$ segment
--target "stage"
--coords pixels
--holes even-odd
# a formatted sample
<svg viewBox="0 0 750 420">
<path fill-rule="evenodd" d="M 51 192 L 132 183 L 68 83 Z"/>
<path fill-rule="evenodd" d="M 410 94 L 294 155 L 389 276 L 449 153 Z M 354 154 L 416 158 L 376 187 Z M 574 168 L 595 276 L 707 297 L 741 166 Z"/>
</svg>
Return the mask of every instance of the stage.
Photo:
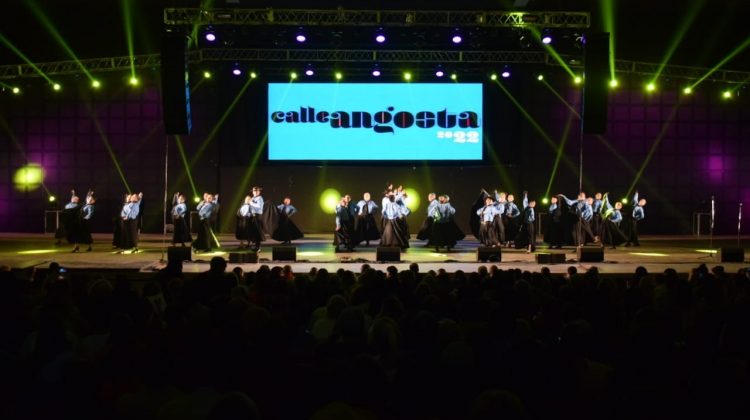
<svg viewBox="0 0 750 420">
<path fill-rule="evenodd" d="M 272 261 L 272 248 L 280 245 L 274 241 L 265 242 L 260 251 L 258 264 L 229 264 L 229 270 L 239 265 L 246 271 L 255 269 L 262 264 L 275 265 L 290 264 L 295 272 L 304 272 L 313 267 L 324 268 L 333 271 L 342 268 L 358 272 L 363 262 L 382 270 L 393 264 L 400 270 L 407 269 L 410 263 L 418 263 L 421 271 L 444 269 L 449 272 L 475 270 L 481 265 L 496 264 L 504 269 L 517 268 L 536 272 L 546 265 L 555 273 L 562 273 L 571 265 L 577 266 L 580 271 L 595 265 L 603 274 L 632 274 L 637 266 L 644 266 L 651 272 L 661 272 L 668 267 L 685 274 L 702 262 L 710 266 L 722 265 L 731 273 L 747 265 L 747 255 L 744 263 L 721 263 L 715 251 L 721 247 L 737 247 L 736 237 L 726 236 L 714 237 L 712 244 L 707 236 L 643 236 L 640 247 L 604 248 L 604 262 L 594 263 L 578 263 L 575 247 L 551 250 L 545 245 L 538 246 L 536 252 L 565 253 L 565 264 L 537 264 L 534 253 L 502 247 L 502 262 L 477 262 L 478 242 L 471 236 L 457 244 L 456 248 L 449 252 L 424 247 L 424 241 L 412 240 L 410 248 L 401 254 L 401 262 L 376 262 L 376 245 L 359 247 L 353 252 L 334 253 L 331 234 L 308 234 L 305 238 L 292 244 L 297 247 L 297 262 Z M 66 243 L 55 245 L 51 234 L 4 234 L 0 238 L 0 265 L 7 265 L 14 269 L 45 268 L 54 260 L 67 269 L 101 271 L 121 270 L 136 273 L 151 273 L 164 266 L 169 239 L 157 234 L 141 234 L 140 252 L 119 254 L 111 246 L 112 234 L 94 234 L 93 252 L 71 253 L 73 246 Z M 238 241 L 230 234 L 218 236 L 223 249 L 210 253 L 192 254 L 193 261 L 184 263 L 184 272 L 191 273 L 206 271 L 211 258 L 217 255 L 229 259 L 229 253 L 237 250 Z M 741 246 L 750 238 L 746 236 L 741 239 Z"/>
</svg>

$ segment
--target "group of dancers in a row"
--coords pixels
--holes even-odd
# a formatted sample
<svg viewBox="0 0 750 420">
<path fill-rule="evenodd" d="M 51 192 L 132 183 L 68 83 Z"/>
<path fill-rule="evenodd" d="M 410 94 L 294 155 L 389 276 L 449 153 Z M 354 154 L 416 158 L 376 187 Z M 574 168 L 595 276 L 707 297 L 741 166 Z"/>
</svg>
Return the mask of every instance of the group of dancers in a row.
<svg viewBox="0 0 750 420">
<path fill-rule="evenodd" d="M 626 212 L 622 202 L 610 203 L 608 193 L 596 193 L 592 198 L 581 192 L 575 200 L 561 194 L 551 197 L 543 233 L 544 239 L 553 249 L 568 245 L 604 244 L 613 248 L 621 244 L 639 246 L 638 222 L 644 219 L 646 202 L 636 191 L 630 208 Z M 387 185 L 379 206 L 367 191 L 356 204 L 349 194 L 341 197 L 335 209 L 335 224 L 334 241 L 335 251 L 353 251 L 355 247 L 377 241 L 379 245 L 407 249 L 410 241 L 408 217 L 411 213 L 408 194 L 402 186 Z M 490 247 L 511 246 L 533 252 L 536 244 L 536 225 L 538 218 L 535 201 L 524 190 L 521 210 L 515 203 L 514 195 L 496 191 L 492 195 L 483 189 L 472 210 L 470 224 L 473 232 L 482 245 Z M 304 236 L 291 218 L 297 211 L 287 196 L 277 207 L 262 198 L 262 187 L 254 186 L 237 211 L 235 236 L 241 248 L 258 249 L 267 236 L 286 245 Z M 184 194 L 174 194 L 171 214 L 174 227 L 172 245 L 190 243 L 197 252 L 208 252 L 220 247 L 216 233 L 216 222 L 220 206 L 218 194 L 206 193 L 196 207 L 200 224 L 194 241 L 190 232 L 189 213 Z M 456 209 L 451 205 L 449 195 L 429 193 L 427 214 L 416 236 L 428 247 L 451 249 L 466 236 L 455 222 Z M 92 240 L 89 223 L 94 213 L 96 200 L 93 191 L 88 191 L 84 204 L 72 190 L 71 199 L 62 212 L 60 226 L 55 234 L 59 242 L 64 238 L 74 245 L 73 252 L 80 252 L 80 244 L 87 245 L 86 251 L 91 251 Z M 143 193 L 126 195 L 114 229 L 113 248 L 137 252 L 142 210 Z M 380 222 L 375 216 L 380 212 Z"/>
</svg>

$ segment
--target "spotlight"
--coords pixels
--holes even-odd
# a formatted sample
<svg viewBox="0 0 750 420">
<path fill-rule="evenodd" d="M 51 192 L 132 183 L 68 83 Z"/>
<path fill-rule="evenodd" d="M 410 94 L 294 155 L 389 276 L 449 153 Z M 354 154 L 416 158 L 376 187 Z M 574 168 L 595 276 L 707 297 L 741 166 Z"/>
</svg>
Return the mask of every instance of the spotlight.
<svg viewBox="0 0 750 420">
<path fill-rule="evenodd" d="M 378 43 L 383 43 L 386 41 L 386 37 L 382 29 L 380 27 L 376 33 L 375 40 Z"/>
<path fill-rule="evenodd" d="M 506 69 L 501 73 L 501 77 L 506 79 L 510 77 L 511 76 L 511 72 L 507 69 Z"/>
<path fill-rule="evenodd" d="M 207 32 L 205 35 L 205 39 L 210 42 L 212 42 L 216 41 L 217 37 L 216 37 L 215 33 L 211 32 Z"/>
<path fill-rule="evenodd" d="M 579 76 L 575 76 L 573 82 L 574 80 L 574 84 L 578 85 L 582 83 L 583 78 Z"/>
<path fill-rule="evenodd" d="M 297 78 L 297 73 L 295 72 L 290 72 L 290 79 L 294 80 L 295 79 Z"/>
<path fill-rule="evenodd" d="M 232 74 L 236 76 L 242 75 L 240 74 L 242 73 L 241 70 L 239 68 L 235 68 L 232 70 Z"/>
<path fill-rule="evenodd" d="M 625 197 L 620 200 L 622 204 L 626 204 L 628 203 L 628 199 Z"/>
<path fill-rule="evenodd" d="M 692 94 L 692 87 L 688 86 L 683 89 L 683 93 L 686 95 L 688 95 Z"/>
<path fill-rule="evenodd" d="M 203 77 L 206 79 L 210 79 L 212 76 L 211 72 L 207 71 L 204 71 L 203 73 Z"/>
<path fill-rule="evenodd" d="M 194 202 L 197 203 L 198 203 L 202 200 L 201 199 L 199 196 L 195 196 L 194 198 Z"/>
<path fill-rule="evenodd" d="M 552 41 L 552 37 L 548 35 L 544 35 L 541 39 L 542 43 L 546 45 L 550 44 Z"/>
<path fill-rule="evenodd" d="M 455 81 L 456 79 L 457 81 L 457 75 L 456 73 L 452 73 L 450 77 L 451 79 Z"/>
<path fill-rule="evenodd" d="M 451 38 L 451 39 L 454 44 L 459 44 L 462 42 L 462 38 L 460 35 L 456 34 Z"/>
<path fill-rule="evenodd" d="M 497 74 L 493 73 L 492 75 L 491 73 L 490 79 L 494 81 L 497 80 Z"/>
<path fill-rule="evenodd" d="M 656 86 L 654 82 L 649 82 L 646 86 L 647 93 L 648 92 L 652 92 L 656 90 Z"/>
<path fill-rule="evenodd" d="M 302 43 L 306 42 L 307 39 L 305 34 L 301 27 L 299 29 L 295 37 L 295 38 L 298 43 Z"/>
<path fill-rule="evenodd" d="M 61 85 L 58 83 L 54 83 L 52 87 L 54 91 L 60 91 L 61 89 Z"/>
<path fill-rule="evenodd" d="M 49 203 L 50 202 L 54 202 L 56 201 L 56 197 L 54 195 L 50 195 L 48 198 Z"/>
<path fill-rule="evenodd" d="M 314 74 L 314 70 L 311 68 L 309 68 L 305 70 L 305 75 L 308 76 L 313 76 Z"/>
<path fill-rule="evenodd" d="M 538 82 L 539 81 L 543 81 L 544 80 L 544 76 L 543 74 L 539 74 L 537 77 Z"/>
<path fill-rule="evenodd" d="M 730 99 L 732 96 L 732 92 L 728 90 L 727 90 L 722 93 L 722 97 L 725 99 Z"/>
<path fill-rule="evenodd" d="M 619 83 L 617 79 L 612 79 L 611 81 L 610 79 L 609 85 L 611 88 L 615 88 L 618 87 Z"/>
<path fill-rule="evenodd" d="M 373 75 L 371 76 L 377 77 L 381 76 L 381 72 L 379 69 L 378 64 L 377 66 L 376 64 L 371 73 Z"/>
<path fill-rule="evenodd" d="M 253 79 L 257 78 L 257 74 L 254 72 L 250 72 L 250 78 Z"/>
<path fill-rule="evenodd" d="M 17 95 L 21 93 L 21 89 L 18 87 L 13 87 L 12 89 L 12 93 Z"/>
<path fill-rule="evenodd" d="M 139 85 L 139 79 L 135 77 L 131 77 L 129 80 L 129 84 L 133 86 L 135 86 Z"/>
<path fill-rule="evenodd" d="M 549 202 L 548 198 L 544 197 L 543 199 L 542 197 L 542 204 L 546 204 L 545 205 L 549 203 Z"/>
<path fill-rule="evenodd" d="M 101 87 L 101 85 L 100 81 L 96 80 L 92 80 L 92 88 L 97 89 Z"/>
<path fill-rule="evenodd" d="M 438 70 L 435 72 L 435 76 L 439 78 L 442 78 L 444 76 L 444 72 L 442 70 Z"/>
<path fill-rule="evenodd" d="M 336 72 L 335 75 L 336 80 L 341 80 L 343 78 L 343 74 L 340 72 Z"/>
<path fill-rule="evenodd" d="M 412 77 L 411 73 L 409 72 L 405 72 L 403 75 L 403 76 L 406 81 L 410 81 Z"/>
</svg>

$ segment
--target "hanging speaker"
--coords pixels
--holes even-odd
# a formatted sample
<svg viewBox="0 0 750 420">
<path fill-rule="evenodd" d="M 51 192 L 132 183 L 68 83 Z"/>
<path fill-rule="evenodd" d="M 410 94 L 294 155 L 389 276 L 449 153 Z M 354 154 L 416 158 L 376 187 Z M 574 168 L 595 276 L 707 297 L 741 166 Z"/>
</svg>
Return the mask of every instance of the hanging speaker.
<svg viewBox="0 0 750 420">
<path fill-rule="evenodd" d="M 582 122 L 582 129 L 584 134 L 604 134 L 606 130 L 608 109 L 609 77 L 609 33 L 595 33 L 585 35 L 584 56 L 584 64 L 585 68 Z"/>
<path fill-rule="evenodd" d="M 188 38 L 181 30 L 164 32 L 161 56 L 161 76 L 163 117 L 166 134 L 178 135 L 183 134 L 190 134 L 192 126 L 191 119 L 189 78 L 187 52 L 187 46 Z"/>
</svg>

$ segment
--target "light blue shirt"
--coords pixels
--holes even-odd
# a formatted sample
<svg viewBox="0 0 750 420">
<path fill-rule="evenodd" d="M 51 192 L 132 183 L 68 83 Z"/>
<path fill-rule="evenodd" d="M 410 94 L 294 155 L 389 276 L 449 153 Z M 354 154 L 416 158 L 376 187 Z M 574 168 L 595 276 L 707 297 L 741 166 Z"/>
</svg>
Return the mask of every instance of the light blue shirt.
<svg viewBox="0 0 750 420">
<path fill-rule="evenodd" d="M 597 200 L 595 199 L 593 203 L 592 209 L 594 213 L 600 213 L 603 207 L 603 205 L 602 200 Z"/>
<path fill-rule="evenodd" d="M 264 200 L 261 195 L 256 197 L 252 197 L 250 205 L 251 212 L 253 215 L 257 215 L 262 214 L 263 210 L 264 202 Z"/>
<path fill-rule="evenodd" d="M 351 218 L 351 214 L 349 210 L 348 206 L 343 206 L 339 204 L 336 207 L 336 216 L 335 220 L 337 229 L 341 227 L 342 222 L 348 222 Z"/>
<path fill-rule="evenodd" d="M 277 208 L 280 212 L 284 213 L 288 216 L 290 216 L 296 213 L 298 211 L 297 210 L 294 206 L 290 205 L 281 204 L 277 206 Z"/>
<path fill-rule="evenodd" d="M 403 208 L 397 201 L 391 202 L 389 198 L 385 197 L 382 202 L 382 213 L 383 217 L 389 220 L 397 219 L 402 216 L 403 212 Z"/>
<path fill-rule="evenodd" d="M 457 211 L 452 207 L 450 203 L 438 203 L 431 211 L 430 217 L 434 218 L 437 223 L 445 223 L 449 221 Z"/>
<path fill-rule="evenodd" d="M 82 209 L 82 216 L 84 220 L 90 220 L 94 213 L 94 205 L 88 204 L 86 204 Z"/>
<path fill-rule="evenodd" d="M 378 208 L 377 204 L 373 201 L 371 200 L 367 201 L 363 200 L 361 200 L 357 203 L 356 208 L 356 214 L 361 215 L 363 214 L 363 211 L 366 205 L 369 214 L 373 214 L 376 209 L 378 209 Z"/>
<path fill-rule="evenodd" d="M 187 211 L 187 207 L 185 203 L 179 203 L 173 207 L 172 215 L 176 217 L 184 217 Z"/>
<path fill-rule="evenodd" d="M 251 208 L 250 204 L 244 204 L 240 207 L 239 211 L 239 215 L 242 217 L 247 217 L 251 215 Z"/>
<path fill-rule="evenodd" d="M 140 200 L 135 202 L 130 202 L 125 204 L 121 213 L 121 218 L 133 220 L 137 218 L 139 214 L 140 208 Z"/>
<path fill-rule="evenodd" d="M 70 202 L 65 205 L 64 209 L 74 209 L 78 207 L 79 205 L 79 203 Z"/>
<path fill-rule="evenodd" d="M 639 221 L 644 219 L 645 217 L 644 209 L 639 204 L 639 195 L 637 191 L 634 195 L 633 200 L 633 205 L 634 205 L 632 217 L 636 220 Z"/>
<path fill-rule="evenodd" d="M 500 214 L 495 205 L 491 204 L 492 205 L 487 205 L 477 210 L 477 213 L 480 217 L 482 222 L 493 222 L 495 216 Z"/>
<path fill-rule="evenodd" d="M 519 216 L 520 215 L 520 211 L 517 206 L 514 202 L 507 202 L 506 205 L 506 215 L 509 217 L 514 218 Z"/>
<path fill-rule="evenodd" d="M 199 211 L 199 215 L 201 220 L 203 220 L 210 219 L 212 216 L 217 204 L 214 202 L 204 202 L 202 206 L 200 206 Z"/>
<path fill-rule="evenodd" d="M 432 217 L 434 207 L 435 207 L 440 204 L 438 200 L 434 199 L 430 201 L 430 202 L 427 209 L 427 213 L 428 217 Z"/>
</svg>

